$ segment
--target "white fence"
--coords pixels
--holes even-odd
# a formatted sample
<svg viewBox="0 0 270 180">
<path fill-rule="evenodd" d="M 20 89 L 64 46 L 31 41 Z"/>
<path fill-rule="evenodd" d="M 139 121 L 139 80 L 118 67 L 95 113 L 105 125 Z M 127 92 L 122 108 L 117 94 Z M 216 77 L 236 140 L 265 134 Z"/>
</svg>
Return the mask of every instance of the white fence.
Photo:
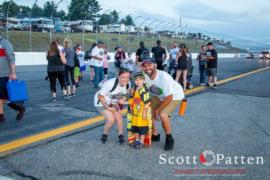
<svg viewBox="0 0 270 180">
<path fill-rule="evenodd" d="M 16 64 L 17 66 L 30 65 L 46 65 L 47 63 L 46 57 L 46 53 L 40 52 L 15 52 L 16 60 Z M 236 57 L 236 54 L 232 53 L 219 53 L 218 56 L 220 58 L 232 58 Z M 110 57 L 111 57 L 110 61 L 114 62 L 114 53 L 109 53 Z M 192 56 L 194 60 L 197 56 L 197 53 L 192 53 Z M 133 52 L 132 57 L 135 61 L 135 53 L 134 54 Z"/>
</svg>

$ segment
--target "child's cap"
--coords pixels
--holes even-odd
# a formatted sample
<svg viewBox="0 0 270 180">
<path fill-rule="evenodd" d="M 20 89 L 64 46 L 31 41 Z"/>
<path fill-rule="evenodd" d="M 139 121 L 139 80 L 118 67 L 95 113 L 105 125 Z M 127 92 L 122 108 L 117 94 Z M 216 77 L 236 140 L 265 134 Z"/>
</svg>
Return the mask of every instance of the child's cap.
<svg viewBox="0 0 270 180">
<path fill-rule="evenodd" d="M 134 75 L 134 79 L 136 79 L 138 77 L 143 77 L 141 78 L 145 79 L 143 72 L 136 72 Z"/>
</svg>

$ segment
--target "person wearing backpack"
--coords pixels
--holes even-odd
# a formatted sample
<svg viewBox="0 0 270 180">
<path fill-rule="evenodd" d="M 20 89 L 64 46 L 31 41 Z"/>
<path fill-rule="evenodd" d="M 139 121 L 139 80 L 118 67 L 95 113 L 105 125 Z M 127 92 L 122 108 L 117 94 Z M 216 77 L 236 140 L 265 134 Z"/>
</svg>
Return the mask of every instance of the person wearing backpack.
<svg viewBox="0 0 270 180">
<path fill-rule="evenodd" d="M 129 71 L 124 69 L 120 69 L 117 77 L 108 80 L 103 83 L 101 89 L 95 94 L 94 99 L 94 104 L 97 110 L 105 117 L 106 121 L 101 139 L 102 143 L 104 143 L 107 141 L 111 127 L 113 126 L 115 122 L 117 123 L 119 144 L 123 144 L 125 142 L 123 132 L 123 116 L 121 112 L 122 109 L 124 104 L 127 103 L 127 95 L 129 94 L 130 82 L 129 84 L 130 79 L 130 75 Z"/>
<path fill-rule="evenodd" d="M 7 85 L 8 81 L 17 79 L 16 72 L 15 59 L 15 55 L 14 53 L 12 44 L 7 40 L 2 38 L 0 33 L 0 122 L 4 122 L 5 120 L 3 107 L 8 98 Z M 11 108 L 17 111 L 16 121 L 17 120 L 21 120 L 23 117 L 25 112 L 25 108 L 21 102 L 19 103 L 15 103 L 11 102 L 7 105 Z"/>
<path fill-rule="evenodd" d="M 162 70 L 164 70 L 164 68 L 163 64 L 166 60 L 167 58 L 167 54 L 165 48 L 164 49 L 161 45 L 161 41 L 159 40 L 157 40 L 157 46 L 153 47 L 152 49 L 153 57 L 155 58 L 157 65 L 157 69 Z"/>
<path fill-rule="evenodd" d="M 144 43 L 142 40 L 139 44 L 140 48 L 138 50 L 137 48 L 136 54 L 136 58 L 135 62 L 137 66 L 137 71 L 141 71 L 143 69 L 141 68 L 142 62 L 145 58 L 146 59 L 150 58 L 150 53 L 148 49 L 146 48 L 145 47 Z"/>
</svg>

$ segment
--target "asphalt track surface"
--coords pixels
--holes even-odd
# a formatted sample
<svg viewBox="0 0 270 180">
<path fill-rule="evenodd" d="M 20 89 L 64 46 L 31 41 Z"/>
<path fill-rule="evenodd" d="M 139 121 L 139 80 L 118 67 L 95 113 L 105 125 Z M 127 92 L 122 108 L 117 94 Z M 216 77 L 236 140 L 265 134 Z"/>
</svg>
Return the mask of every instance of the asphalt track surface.
<svg viewBox="0 0 270 180">
<path fill-rule="evenodd" d="M 160 143 L 154 143 L 151 148 L 137 151 L 132 149 L 127 145 L 119 146 L 116 140 L 117 135 L 115 126 L 111 131 L 110 138 L 106 145 L 101 144 L 99 140 L 103 126 L 88 127 L 79 132 L 64 136 L 55 140 L 51 140 L 4 157 L 0 159 L 0 175 L 18 179 L 154 179 L 179 179 L 183 178 L 190 179 L 269 179 L 269 171 L 270 125 L 268 116 L 270 108 L 270 88 L 269 83 L 270 71 L 268 70 L 220 86 L 215 90 L 211 90 L 189 97 L 187 113 L 184 118 L 174 115 L 172 119 L 173 133 L 175 140 L 175 148 L 173 152 L 163 152 L 164 134 L 159 123 L 159 128 L 162 137 Z M 29 89 L 30 99 L 26 104 L 28 110 L 24 120 L 18 123 L 14 119 L 15 114 L 6 107 L 7 122 L 0 125 L 0 144 L 55 128 L 98 115 L 92 106 L 93 95 L 95 91 L 89 83 L 90 79 L 86 78 L 76 97 L 67 102 L 62 101 L 60 95 L 57 103 L 50 102 L 48 82 L 43 80 L 46 73 L 44 65 L 37 67 L 18 67 L 18 77 L 27 80 Z M 264 165 L 217 165 L 210 168 L 241 168 L 246 170 L 243 176 L 235 176 L 229 175 L 225 176 L 201 175 L 194 176 L 177 174 L 176 170 L 199 168 L 207 168 L 201 164 L 197 166 L 185 164 L 179 165 L 159 164 L 159 157 L 162 153 L 168 156 L 191 156 L 198 155 L 205 150 L 210 150 L 216 153 L 222 153 L 228 156 L 264 156 Z M 219 80 L 264 67 L 266 63 L 259 60 L 235 59 L 221 59 L 219 63 Z M 196 63 L 193 79 L 195 86 L 198 79 L 198 73 Z"/>
<path fill-rule="evenodd" d="M 26 102 L 27 111 L 24 120 L 20 122 L 16 122 L 15 117 L 15 112 L 6 106 L 5 108 L 6 124 L 0 124 L 0 144 L 4 144 L 13 140 L 49 130 L 93 117 L 99 115 L 93 105 L 93 97 L 97 89 L 93 89 L 93 84 L 89 84 L 89 70 L 85 73 L 84 80 L 81 86 L 78 90 L 76 96 L 71 99 L 67 102 L 64 101 L 59 86 L 58 87 L 58 101 L 55 103 L 51 102 L 50 97 L 49 82 L 44 80 L 46 73 L 46 66 L 21 66 L 17 68 L 17 75 L 19 79 L 27 80 L 28 89 L 30 98 L 28 102 Z M 267 66 L 265 62 L 257 59 L 249 59 L 233 58 L 231 59 L 220 59 L 218 66 L 218 79 L 223 79 L 247 72 Z M 199 86 L 199 77 L 197 63 L 198 62 L 194 61 L 194 74 L 192 78 L 194 86 Z M 110 77 L 115 77 L 115 70 L 113 64 L 109 69 Z"/>
</svg>

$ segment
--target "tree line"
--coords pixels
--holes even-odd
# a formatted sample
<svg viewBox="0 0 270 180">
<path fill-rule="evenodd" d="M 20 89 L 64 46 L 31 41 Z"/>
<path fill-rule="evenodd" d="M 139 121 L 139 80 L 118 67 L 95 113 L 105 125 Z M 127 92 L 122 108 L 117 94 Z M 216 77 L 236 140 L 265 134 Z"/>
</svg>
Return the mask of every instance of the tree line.
<svg viewBox="0 0 270 180">
<path fill-rule="evenodd" d="M 46 1 L 42 7 L 35 3 L 33 7 L 15 4 L 17 3 L 11 0 L 10 0 L 4 2 L 0 4 L 0 8 L 2 16 L 6 17 L 10 17 L 25 18 L 29 18 L 31 13 L 32 18 L 45 17 L 50 18 L 48 17 L 60 18 L 63 20 L 72 20 L 70 21 L 79 20 L 93 20 L 95 23 L 97 20 L 100 25 L 106 25 L 111 24 L 122 23 L 126 25 L 134 25 L 133 18 L 129 15 L 122 19 L 120 19 L 119 14 L 116 10 L 111 11 L 107 14 L 101 14 L 102 8 L 97 0 L 71 0 L 70 4 L 68 7 L 68 13 L 63 10 L 59 10 L 55 1 Z"/>
</svg>

